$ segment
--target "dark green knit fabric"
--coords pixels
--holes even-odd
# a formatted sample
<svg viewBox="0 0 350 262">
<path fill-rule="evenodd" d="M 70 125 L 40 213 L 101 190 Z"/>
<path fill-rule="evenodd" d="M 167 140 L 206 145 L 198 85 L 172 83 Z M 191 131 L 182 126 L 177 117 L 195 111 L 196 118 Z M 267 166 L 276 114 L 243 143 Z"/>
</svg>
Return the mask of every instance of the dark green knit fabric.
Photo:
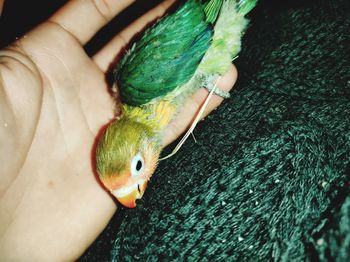
<svg viewBox="0 0 350 262">
<path fill-rule="evenodd" d="M 349 0 L 281 1 L 262 0 L 251 14 L 251 25 L 244 38 L 242 52 L 236 62 L 239 73 L 239 80 L 230 98 L 224 104 L 197 127 L 194 133 L 198 142 L 189 139 L 178 154 L 160 164 L 143 198 L 135 209 L 120 209 L 108 227 L 84 255 L 80 261 L 155 261 L 159 260 L 192 261 L 334 261 L 350 261 L 350 36 L 350 4 Z"/>
</svg>

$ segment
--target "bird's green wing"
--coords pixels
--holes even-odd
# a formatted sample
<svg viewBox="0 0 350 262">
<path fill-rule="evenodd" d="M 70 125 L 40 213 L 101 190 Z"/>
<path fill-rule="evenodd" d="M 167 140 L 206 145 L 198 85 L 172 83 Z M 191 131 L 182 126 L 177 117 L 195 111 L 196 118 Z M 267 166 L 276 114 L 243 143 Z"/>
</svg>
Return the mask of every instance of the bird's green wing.
<svg viewBox="0 0 350 262">
<path fill-rule="evenodd" d="M 115 71 L 114 75 L 120 89 L 120 92 L 123 103 L 135 106 L 145 104 L 155 98 L 163 96 L 190 80 L 202 58 L 209 47 L 212 37 L 212 28 L 206 20 L 206 16 L 203 4 L 198 0 L 188 0 L 180 9 L 174 13 L 161 20 L 154 26 L 145 32 L 143 36 L 126 54 Z"/>
</svg>

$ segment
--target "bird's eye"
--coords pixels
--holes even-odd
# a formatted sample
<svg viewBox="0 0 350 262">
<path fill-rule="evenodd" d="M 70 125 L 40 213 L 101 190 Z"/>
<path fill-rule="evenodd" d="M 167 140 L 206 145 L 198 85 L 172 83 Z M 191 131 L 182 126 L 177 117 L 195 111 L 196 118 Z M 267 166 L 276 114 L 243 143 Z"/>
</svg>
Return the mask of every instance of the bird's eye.
<svg viewBox="0 0 350 262">
<path fill-rule="evenodd" d="M 144 170 L 144 160 L 139 152 L 138 154 L 133 157 L 131 161 L 131 174 L 133 177 L 138 176 L 142 174 Z"/>
</svg>

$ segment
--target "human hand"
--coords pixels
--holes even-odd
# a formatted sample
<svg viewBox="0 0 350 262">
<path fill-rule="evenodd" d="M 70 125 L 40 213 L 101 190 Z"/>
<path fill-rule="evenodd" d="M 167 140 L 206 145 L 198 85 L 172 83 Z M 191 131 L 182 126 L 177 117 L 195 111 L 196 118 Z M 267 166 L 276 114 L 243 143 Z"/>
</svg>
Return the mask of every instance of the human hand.
<svg viewBox="0 0 350 262">
<path fill-rule="evenodd" d="M 115 105 L 108 92 L 105 74 L 116 56 L 132 37 L 148 23 L 163 14 L 174 1 L 165 1 L 132 24 L 112 40 L 93 57 L 87 56 L 83 48 L 84 44 L 103 26 L 122 10 L 132 3 L 132 0 L 92 0 L 72 0 L 49 19 L 5 49 L 0 51 L 0 137 L 1 144 L 0 153 L 0 172 L 0 260 L 73 260 L 79 257 L 104 228 L 117 208 L 114 201 L 103 189 L 95 178 L 93 166 L 93 145 L 101 127 L 112 119 Z M 186 129 L 208 92 L 203 89 L 196 93 L 168 129 L 165 144 L 169 143 Z M 233 66 L 226 77 L 221 79 L 219 86 L 223 89 L 229 90 L 235 81 L 237 75 Z M 209 105 L 206 114 L 218 105 L 223 99 L 214 96 Z"/>
</svg>

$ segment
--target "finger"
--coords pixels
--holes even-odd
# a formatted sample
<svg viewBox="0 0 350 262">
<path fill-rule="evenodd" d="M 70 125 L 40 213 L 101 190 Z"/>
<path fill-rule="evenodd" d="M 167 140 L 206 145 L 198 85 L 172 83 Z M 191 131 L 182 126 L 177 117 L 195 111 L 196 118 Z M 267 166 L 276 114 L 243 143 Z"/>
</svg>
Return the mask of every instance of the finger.
<svg viewBox="0 0 350 262">
<path fill-rule="evenodd" d="M 102 27 L 106 24 L 116 15 L 136 0 L 73 0 L 70 1 L 54 14 L 49 20 L 59 25 L 72 35 L 83 45 Z"/>
<path fill-rule="evenodd" d="M 1 17 L 4 3 L 4 0 L 0 0 L 0 17 Z"/>
<path fill-rule="evenodd" d="M 221 90 L 229 92 L 233 87 L 237 79 L 238 75 L 238 73 L 236 67 L 232 64 L 228 71 L 224 76 L 219 78 L 217 81 L 217 85 Z M 224 98 L 220 96 L 216 95 L 214 95 L 210 100 L 208 105 L 205 110 L 201 118 L 205 118 L 210 112 L 216 108 L 223 102 Z M 192 98 L 198 109 L 200 108 L 207 96 L 209 92 L 206 88 L 201 88 Z"/>
<path fill-rule="evenodd" d="M 175 140 L 189 127 L 205 100 L 208 95 L 208 91 L 202 87 L 185 103 L 180 111 L 173 121 L 169 125 L 165 131 L 163 141 L 163 145 L 165 146 L 169 144 Z M 217 83 L 217 87 L 225 91 L 230 91 L 235 83 L 237 79 L 238 74 L 235 66 L 232 65 L 227 73 L 223 76 L 218 79 Z M 214 95 L 209 102 L 207 107 L 202 117 L 203 118 L 209 114 L 213 110 L 220 105 L 224 98 Z"/>
<path fill-rule="evenodd" d="M 108 68 L 122 48 L 124 48 L 134 35 L 141 31 L 146 25 L 157 18 L 162 16 L 175 1 L 176 0 L 166 0 L 161 3 L 135 21 L 115 37 L 102 49 L 93 57 L 93 59 L 103 72 L 106 72 Z"/>
</svg>

